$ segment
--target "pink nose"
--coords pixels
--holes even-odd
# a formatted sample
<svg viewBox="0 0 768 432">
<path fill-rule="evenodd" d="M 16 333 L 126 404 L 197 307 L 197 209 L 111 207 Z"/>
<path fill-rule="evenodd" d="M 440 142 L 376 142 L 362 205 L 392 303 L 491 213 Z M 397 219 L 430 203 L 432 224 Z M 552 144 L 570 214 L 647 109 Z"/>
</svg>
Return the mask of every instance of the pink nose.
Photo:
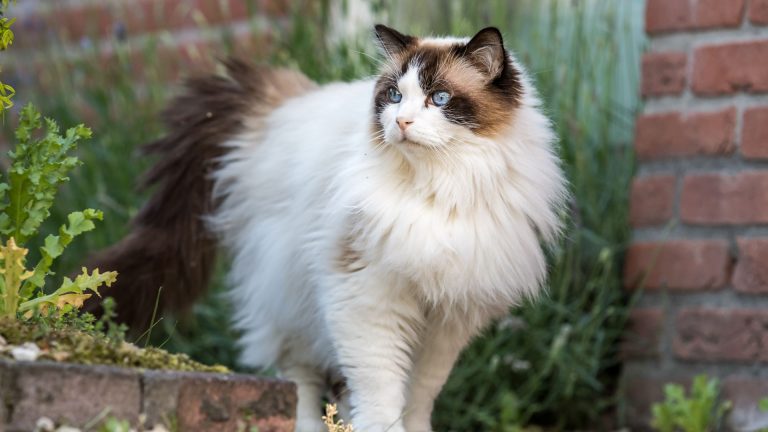
<svg viewBox="0 0 768 432">
<path fill-rule="evenodd" d="M 403 117 L 398 117 L 396 120 L 401 131 L 405 131 L 408 127 L 410 125 L 413 123 L 413 120 L 408 120 L 401 118 Z"/>
</svg>

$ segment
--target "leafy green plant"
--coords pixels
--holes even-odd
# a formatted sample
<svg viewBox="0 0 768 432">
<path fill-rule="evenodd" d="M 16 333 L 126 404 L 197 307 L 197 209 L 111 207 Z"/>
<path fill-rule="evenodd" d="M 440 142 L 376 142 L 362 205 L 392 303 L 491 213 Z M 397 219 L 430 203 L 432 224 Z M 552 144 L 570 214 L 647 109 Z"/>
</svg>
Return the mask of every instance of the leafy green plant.
<svg viewBox="0 0 768 432">
<path fill-rule="evenodd" d="M 715 378 L 709 378 L 705 375 L 699 375 L 694 378 L 691 388 L 690 396 L 686 396 L 685 389 L 679 384 L 667 384 L 664 389 L 665 399 L 664 403 L 655 403 L 652 408 L 652 427 L 661 432 L 709 432 L 718 430 L 725 415 L 732 405 L 729 401 L 719 402 L 719 381 Z"/>
<path fill-rule="evenodd" d="M 4 15 L 5 11 L 9 4 L 9 0 L 2 0 L 0 3 L 0 51 L 6 50 L 13 42 L 14 38 L 14 34 L 10 27 L 15 23 L 15 19 L 5 17 Z M 14 88 L 0 81 L 0 114 L 13 106 L 12 98 L 15 94 Z"/>
<path fill-rule="evenodd" d="M 18 313 L 30 315 L 34 312 L 46 314 L 52 309 L 66 310 L 81 306 L 84 301 L 103 284 L 110 285 L 116 278 L 116 272 L 100 273 L 98 269 L 88 272 L 86 268 L 73 280 L 65 276 L 63 282 L 49 294 L 45 293 L 46 278 L 53 274 L 50 267 L 76 236 L 96 228 L 93 221 L 102 219 L 101 212 L 91 209 L 70 213 L 66 224 L 61 225 L 57 235 L 51 234 L 45 237 L 38 262 L 31 270 L 26 267 L 26 258 L 28 251 L 24 246 L 36 237 L 41 224 L 49 215 L 59 185 L 68 180 L 67 174 L 78 164 L 77 158 L 70 155 L 76 148 L 78 140 L 90 138 L 91 131 L 82 125 L 69 129 L 62 135 L 57 124 L 52 119 L 45 119 L 45 130 L 40 138 L 35 138 L 36 134 L 43 131 L 43 121 L 40 114 L 31 104 L 21 110 L 19 124 L 16 131 L 17 147 L 10 153 L 11 165 L 7 175 L 8 181 L 0 183 L 0 234 L 5 239 L 0 247 L 0 272 L 4 276 L 0 281 L 0 317 L 15 318 Z"/>
<path fill-rule="evenodd" d="M 90 138 L 92 132 L 82 124 L 68 130 L 62 135 L 56 122 L 45 118 L 45 131 L 40 113 L 30 104 L 21 110 L 18 126 L 14 134 L 18 144 L 9 154 L 11 162 L 6 181 L 0 183 L 0 275 L 0 318 L 16 318 L 18 314 L 30 315 L 34 313 L 46 315 L 52 310 L 66 312 L 81 305 L 91 294 L 85 291 L 97 292 L 99 286 L 112 283 L 116 277 L 115 272 L 99 273 L 98 269 L 90 273 L 85 269 L 73 280 L 66 277 L 57 289 L 45 294 L 46 278 L 53 274 L 50 267 L 75 237 L 95 227 L 93 221 L 102 218 L 102 213 L 92 209 L 68 214 L 68 222 L 60 227 L 57 235 L 48 235 L 44 240 L 38 263 L 30 270 L 26 265 L 28 250 L 25 246 L 29 240 L 36 239 L 41 225 L 49 216 L 59 185 L 68 180 L 67 174 L 78 164 L 77 158 L 71 155 L 80 140 Z M 3 17 L 10 0 L 1 0 L 0 5 L 0 51 L 6 50 L 15 36 L 10 28 L 15 20 Z M 10 99 L 14 92 L 10 86 L 0 83 L 0 113 L 12 106 Z"/>
</svg>

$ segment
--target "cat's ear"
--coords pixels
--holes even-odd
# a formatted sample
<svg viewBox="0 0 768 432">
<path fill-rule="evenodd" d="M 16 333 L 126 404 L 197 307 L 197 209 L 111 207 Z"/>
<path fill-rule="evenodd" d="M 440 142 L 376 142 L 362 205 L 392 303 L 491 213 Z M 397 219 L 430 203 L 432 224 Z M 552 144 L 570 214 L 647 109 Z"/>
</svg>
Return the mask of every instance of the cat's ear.
<svg viewBox="0 0 768 432">
<path fill-rule="evenodd" d="M 377 24 L 375 27 L 375 33 L 378 43 L 386 55 L 390 56 L 398 54 L 416 42 L 416 38 L 411 36 L 405 35 L 393 29 L 381 24 Z"/>
<path fill-rule="evenodd" d="M 501 32 L 495 27 L 488 27 L 479 31 L 467 44 L 464 51 L 465 54 L 473 64 L 492 79 L 496 78 L 502 72 L 507 61 L 507 55 L 503 43 Z"/>
</svg>

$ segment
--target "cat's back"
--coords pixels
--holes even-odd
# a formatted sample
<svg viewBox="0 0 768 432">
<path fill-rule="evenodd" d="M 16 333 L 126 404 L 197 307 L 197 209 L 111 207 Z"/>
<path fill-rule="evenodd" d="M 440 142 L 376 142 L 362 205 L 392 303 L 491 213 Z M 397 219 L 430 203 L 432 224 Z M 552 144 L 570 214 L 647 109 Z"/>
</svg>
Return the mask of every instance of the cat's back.
<svg viewBox="0 0 768 432">
<path fill-rule="evenodd" d="M 289 99 L 272 113 L 269 117 L 267 125 L 270 131 L 281 132 L 292 132 L 303 135 L 306 139 L 339 138 L 351 133 L 367 133 L 370 129 L 372 110 L 372 98 L 375 82 L 371 80 L 361 80 L 352 82 L 334 82 L 320 86 L 310 91 Z"/>
<path fill-rule="evenodd" d="M 255 231 L 261 231 L 264 221 L 275 220 L 298 227 L 309 228 L 330 201 L 329 191 L 336 175 L 369 145 L 372 121 L 372 96 L 375 83 L 372 79 L 350 82 L 337 82 L 316 86 L 286 98 L 271 106 L 258 102 L 265 110 L 254 109 L 246 121 L 246 129 L 226 145 L 232 150 L 222 161 L 224 162 L 215 173 L 215 195 L 226 200 L 212 218 L 212 225 L 218 232 L 228 232 L 232 227 L 252 226 Z M 264 82 L 267 87 L 276 87 Z"/>
<path fill-rule="evenodd" d="M 278 106 L 252 123 L 251 130 L 242 135 L 236 144 L 235 158 L 243 162 L 242 172 L 237 175 L 241 182 L 245 179 L 261 183 L 269 183 L 269 188 L 261 192 L 293 195 L 306 193 L 312 195 L 326 188 L 332 176 L 356 154 L 362 151 L 369 145 L 372 120 L 372 94 L 375 83 L 372 79 L 350 82 L 336 82 L 322 85 L 285 100 Z M 249 193 L 259 193 L 254 191 L 258 187 L 251 187 Z"/>
</svg>

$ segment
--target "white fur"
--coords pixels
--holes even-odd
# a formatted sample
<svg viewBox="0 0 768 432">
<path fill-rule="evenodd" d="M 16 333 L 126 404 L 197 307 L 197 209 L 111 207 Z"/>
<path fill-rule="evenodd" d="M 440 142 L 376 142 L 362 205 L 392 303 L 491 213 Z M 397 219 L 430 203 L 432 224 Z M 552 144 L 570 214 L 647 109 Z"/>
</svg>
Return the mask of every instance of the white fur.
<svg viewBox="0 0 768 432">
<path fill-rule="evenodd" d="M 263 119 L 255 118 L 249 130 L 227 144 L 232 148 L 216 175 L 216 195 L 225 199 L 211 222 L 232 254 L 231 282 L 236 324 L 242 332 L 243 364 L 258 366 L 276 365 L 284 376 L 299 384 L 299 432 L 320 430 L 320 401 L 329 372 L 339 372 L 346 378 L 352 410 L 352 422 L 359 431 L 428 431 L 433 403 L 462 347 L 486 325 L 526 297 L 537 295 L 545 279 L 546 261 L 540 242 L 552 242 L 558 234 L 566 187 L 553 145 L 555 138 L 532 87 L 523 75 L 525 94 L 506 131 L 494 139 L 479 137 L 468 129 L 448 122 L 437 107 L 423 104 L 426 97 L 419 88 L 416 74 L 406 74 L 398 84 L 404 100 L 383 111 L 384 144 L 371 135 L 374 80 L 331 84 L 286 102 Z M 344 238 L 351 238 L 365 268 L 355 272 L 342 272 L 336 264 Z M 394 121 L 400 115 L 414 120 L 403 137 Z"/>
</svg>

